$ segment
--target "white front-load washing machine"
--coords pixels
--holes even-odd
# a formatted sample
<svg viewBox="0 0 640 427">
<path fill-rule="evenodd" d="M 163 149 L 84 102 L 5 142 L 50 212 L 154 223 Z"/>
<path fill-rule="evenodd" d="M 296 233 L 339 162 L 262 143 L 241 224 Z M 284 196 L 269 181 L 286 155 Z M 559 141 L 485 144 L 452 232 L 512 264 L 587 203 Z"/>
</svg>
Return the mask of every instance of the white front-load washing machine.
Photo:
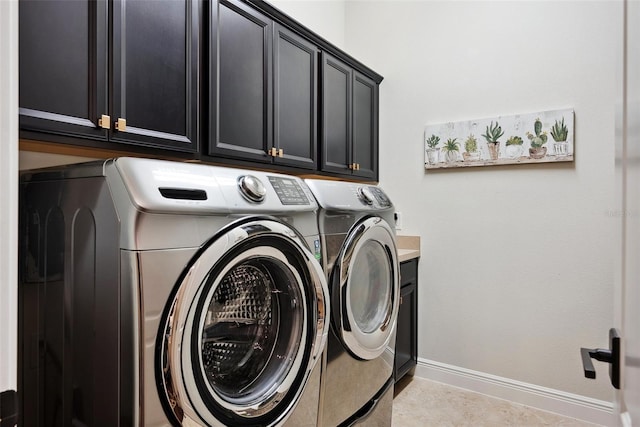
<svg viewBox="0 0 640 427">
<path fill-rule="evenodd" d="M 323 364 L 319 422 L 322 427 L 361 425 L 369 427 L 387 427 L 391 425 L 393 390 L 393 373 L 396 324 L 400 298 L 399 269 L 395 232 L 393 227 L 394 207 L 382 189 L 373 185 L 323 180 L 305 180 L 320 205 L 318 220 L 322 243 L 323 263 L 331 297 L 331 326 Z"/>
<path fill-rule="evenodd" d="M 319 260 L 321 251 L 316 218 L 317 204 L 303 180 L 280 174 L 147 159 L 120 158 L 22 173 L 20 188 L 20 248 L 19 321 L 21 418 L 24 426 L 50 425 L 73 426 L 103 425 L 316 426 L 319 395 L 320 359 L 327 337 L 328 289 Z"/>
</svg>

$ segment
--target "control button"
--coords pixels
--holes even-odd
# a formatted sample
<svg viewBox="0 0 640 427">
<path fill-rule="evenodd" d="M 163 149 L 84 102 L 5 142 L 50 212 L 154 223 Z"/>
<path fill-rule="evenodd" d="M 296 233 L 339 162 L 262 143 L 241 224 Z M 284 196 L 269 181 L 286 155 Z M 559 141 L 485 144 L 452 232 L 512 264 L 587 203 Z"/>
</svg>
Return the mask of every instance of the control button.
<svg viewBox="0 0 640 427">
<path fill-rule="evenodd" d="M 374 196 L 370 189 L 366 187 L 360 187 L 358 190 L 358 194 L 359 196 L 366 204 L 371 205 L 373 204 Z"/>
<path fill-rule="evenodd" d="M 252 175 L 245 175 L 238 178 L 238 185 L 241 193 L 244 197 L 250 201 L 255 202 L 259 202 L 263 201 L 266 195 L 266 189 L 262 182 L 256 177 Z"/>
</svg>

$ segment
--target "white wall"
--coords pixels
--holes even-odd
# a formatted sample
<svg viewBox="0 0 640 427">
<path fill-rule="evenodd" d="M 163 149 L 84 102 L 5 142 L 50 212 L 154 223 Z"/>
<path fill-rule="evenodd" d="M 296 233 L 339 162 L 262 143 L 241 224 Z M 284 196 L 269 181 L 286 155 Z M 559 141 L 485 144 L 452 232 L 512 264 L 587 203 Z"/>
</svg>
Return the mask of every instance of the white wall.
<svg viewBox="0 0 640 427">
<path fill-rule="evenodd" d="M 344 50 L 345 38 L 345 0 L 270 0 L 269 2 L 283 12 L 296 19 L 296 20 L 338 47 Z"/>
<path fill-rule="evenodd" d="M 18 169 L 18 21 L 18 1 L 0 1 L 0 74 L 0 248 L 0 392 L 17 388 L 17 273 Z"/>
<path fill-rule="evenodd" d="M 579 348 L 583 346 L 607 347 L 607 332 L 613 321 L 613 233 L 617 232 L 614 215 L 614 111 L 616 96 L 616 58 L 621 45 L 622 3 L 616 2 L 358 1 L 346 2 L 346 50 L 384 76 L 380 91 L 380 181 L 404 216 L 403 234 L 422 235 L 419 296 L 419 356 L 424 359 L 608 401 L 613 396 L 604 364 L 598 363 L 598 381 L 583 379 Z M 575 163 L 564 164 L 435 171 L 424 172 L 423 164 L 423 127 L 427 124 L 572 107 L 575 111 Z"/>
</svg>

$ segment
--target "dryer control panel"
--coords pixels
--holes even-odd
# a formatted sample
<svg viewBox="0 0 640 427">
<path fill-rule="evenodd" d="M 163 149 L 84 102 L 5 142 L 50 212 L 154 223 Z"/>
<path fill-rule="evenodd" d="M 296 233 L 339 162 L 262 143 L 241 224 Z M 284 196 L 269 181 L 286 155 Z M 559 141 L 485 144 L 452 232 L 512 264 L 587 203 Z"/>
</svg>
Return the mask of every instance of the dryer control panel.
<svg viewBox="0 0 640 427">
<path fill-rule="evenodd" d="M 305 181 L 313 193 L 321 207 L 326 210 L 353 211 L 379 211 L 393 209 L 393 204 L 387 195 L 379 186 L 372 185 L 323 180 L 307 180 Z"/>
</svg>

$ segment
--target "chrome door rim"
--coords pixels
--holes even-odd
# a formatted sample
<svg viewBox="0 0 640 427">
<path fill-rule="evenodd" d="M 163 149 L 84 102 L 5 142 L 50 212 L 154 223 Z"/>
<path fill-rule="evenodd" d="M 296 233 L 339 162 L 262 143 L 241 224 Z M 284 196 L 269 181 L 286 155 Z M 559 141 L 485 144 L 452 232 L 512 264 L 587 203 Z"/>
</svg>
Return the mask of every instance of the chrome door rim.
<svg viewBox="0 0 640 427">
<path fill-rule="evenodd" d="M 243 261 L 255 257 L 272 258 L 289 267 L 289 271 L 294 275 L 302 297 L 303 320 L 302 341 L 287 374 L 269 395 L 268 400 L 241 404 L 234 404 L 222 398 L 207 383 L 209 395 L 221 408 L 245 420 L 256 419 L 274 410 L 286 395 L 293 396 L 285 407 L 278 409 L 278 414 L 269 425 L 279 425 L 284 422 L 297 403 L 312 370 L 320 358 L 327 338 L 326 318 L 328 306 L 328 290 L 322 268 L 308 249 L 303 238 L 288 226 L 273 218 L 255 218 L 251 220 L 241 220 L 229 226 L 217 236 L 196 256 L 179 284 L 174 298 L 166 315 L 161 337 L 158 360 L 162 374 L 162 388 L 171 411 L 180 423 L 191 422 L 209 425 L 225 425 L 213 413 L 199 392 L 196 375 L 202 375 L 193 364 L 192 343 L 192 331 L 196 328 L 199 337 L 202 331 L 202 312 L 195 309 L 205 297 L 203 306 L 207 305 L 220 282 L 230 270 Z M 309 295 L 314 301 L 306 301 L 309 291 L 305 289 L 304 280 L 280 249 L 260 244 L 262 238 L 275 238 L 294 249 L 311 284 L 314 293 Z M 247 242 L 249 245 L 232 258 L 225 260 L 225 265 L 219 265 L 219 260 Z M 213 270 L 217 272 L 205 294 L 204 286 Z M 295 391 L 290 388 L 301 378 L 301 382 Z M 198 352 L 199 366 L 202 367 L 202 355 Z M 310 314 L 314 324 L 307 324 Z M 315 334 L 310 335 L 309 328 L 315 329 Z"/>
<path fill-rule="evenodd" d="M 395 329 L 397 316 L 399 308 L 399 270 L 394 232 L 385 220 L 379 217 L 369 217 L 352 227 L 336 260 L 332 277 L 333 288 L 332 297 L 333 309 L 332 313 L 333 321 L 342 342 L 351 353 L 357 357 L 366 360 L 375 359 L 383 353 L 389 342 Z M 366 333 L 358 328 L 350 305 L 348 289 L 352 278 L 351 273 L 358 253 L 364 244 L 373 241 L 379 243 L 384 249 L 389 261 L 391 289 L 391 297 L 390 306 L 383 322 L 374 332 Z"/>
</svg>

